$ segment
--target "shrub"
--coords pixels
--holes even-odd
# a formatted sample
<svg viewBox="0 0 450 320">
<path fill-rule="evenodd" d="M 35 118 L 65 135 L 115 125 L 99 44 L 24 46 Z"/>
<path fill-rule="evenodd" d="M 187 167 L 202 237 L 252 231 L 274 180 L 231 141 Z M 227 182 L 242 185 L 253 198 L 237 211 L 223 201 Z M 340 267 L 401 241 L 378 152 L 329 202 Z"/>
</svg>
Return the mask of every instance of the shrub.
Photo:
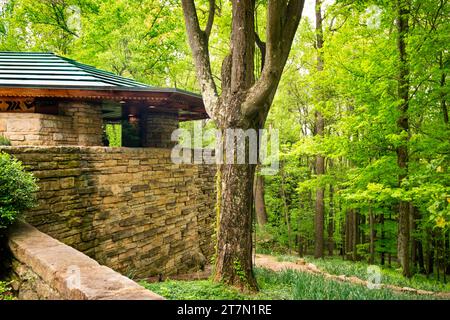
<svg viewBox="0 0 450 320">
<path fill-rule="evenodd" d="M 2 135 L 0 135 L 0 146 L 11 146 L 11 143 L 9 139 Z"/>
<path fill-rule="evenodd" d="M 0 153 L 0 229 L 5 228 L 12 224 L 23 211 L 34 206 L 35 202 L 35 193 L 38 189 L 35 178 L 31 173 L 25 172 L 22 163 L 9 155 L 5 153 Z"/>
</svg>

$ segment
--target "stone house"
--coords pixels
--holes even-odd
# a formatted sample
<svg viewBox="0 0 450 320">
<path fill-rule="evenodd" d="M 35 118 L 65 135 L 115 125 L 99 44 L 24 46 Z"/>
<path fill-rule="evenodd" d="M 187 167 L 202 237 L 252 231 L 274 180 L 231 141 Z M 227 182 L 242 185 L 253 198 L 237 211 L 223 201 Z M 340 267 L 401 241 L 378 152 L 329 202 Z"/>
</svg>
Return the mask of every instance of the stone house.
<svg viewBox="0 0 450 320">
<path fill-rule="evenodd" d="M 213 240 L 215 215 L 214 166 L 175 164 L 171 162 L 171 134 L 180 122 L 207 118 L 201 96 L 176 89 L 156 88 L 49 53 L 32 53 L 0 52 L 0 133 L 11 141 L 12 146 L 0 147 L 0 151 L 9 153 L 20 159 L 39 180 L 38 206 L 25 214 L 25 220 L 41 231 L 103 264 L 125 275 L 141 278 L 156 275 L 168 275 L 193 271 L 203 267 L 213 255 Z M 109 123 L 122 123 L 122 148 L 107 147 L 104 137 L 104 126 Z"/>
<path fill-rule="evenodd" d="M 207 118 L 201 96 L 176 89 L 156 88 L 91 67 L 51 53 L 26 53 L 0 52 L 0 134 L 10 139 L 13 145 L 57 145 L 102 146 L 102 128 L 105 123 L 121 123 L 134 128 L 139 142 L 134 146 L 149 147 L 170 147 L 170 134 L 178 125 L 179 121 L 202 119 Z M 132 138 L 124 137 L 123 142 L 125 148 Z"/>
</svg>

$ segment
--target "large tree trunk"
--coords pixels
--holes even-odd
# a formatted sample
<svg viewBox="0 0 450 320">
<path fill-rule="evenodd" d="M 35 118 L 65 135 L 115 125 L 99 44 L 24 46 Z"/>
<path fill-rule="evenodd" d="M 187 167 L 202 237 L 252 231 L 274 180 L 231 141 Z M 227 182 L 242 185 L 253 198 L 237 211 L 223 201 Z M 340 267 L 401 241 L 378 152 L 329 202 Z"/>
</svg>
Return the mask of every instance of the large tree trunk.
<svg viewBox="0 0 450 320">
<path fill-rule="evenodd" d="M 253 195 L 252 188 L 255 172 L 255 165 L 228 165 L 221 165 L 220 172 L 221 185 L 220 196 L 220 211 L 218 235 L 218 245 L 217 250 L 218 254 L 215 269 L 215 279 L 244 289 L 257 289 L 257 284 L 252 269 L 252 233 L 250 232 L 252 224 L 252 217 L 251 213 L 253 202 Z"/>
<path fill-rule="evenodd" d="M 255 176 L 254 197 L 255 195 L 255 210 L 256 220 L 259 225 L 264 225 L 266 224 L 268 220 L 265 203 L 264 196 L 264 177 L 259 174 Z"/>
<path fill-rule="evenodd" d="M 205 30 L 201 29 L 194 0 L 181 0 L 186 28 L 206 111 L 221 129 L 259 129 L 263 127 L 284 69 L 302 15 L 304 0 L 277 1 L 269 0 L 267 6 L 266 43 L 259 43 L 259 47 L 264 47 L 265 54 L 263 63 L 264 67 L 258 80 L 255 79 L 255 43 L 257 39 L 255 32 L 255 0 L 232 0 L 231 39 L 229 55 L 222 62 L 221 93 L 220 96 L 211 69 L 211 60 L 209 54 L 209 40 L 213 26 L 215 13 L 215 0 L 209 0 L 209 12 Z M 219 216 L 217 256 L 214 279 L 242 288 L 257 290 L 257 285 L 252 270 L 252 224 L 253 188 L 256 164 L 227 164 L 222 165 L 219 172 L 221 181 L 218 192 Z"/>
<path fill-rule="evenodd" d="M 406 136 L 402 143 L 397 149 L 397 161 L 400 169 L 399 180 L 399 186 L 407 176 L 408 166 L 408 156 L 409 124 L 408 114 L 409 104 L 409 65 L 406 46 L 406 39 L 409 29 L 409 14 L 410 0 L 397 0 L 398 17 L 397 15 L 398 46 L 399 60 L 400 63 L 398 81 L 398 96 L 402 101 L 399 107 L 400 115 L 397 123 L 401 133 L 405 133 Z M 403 274 L 408 277 L 411 276 L 409 252 L 410 232 L 409 202 L 404 201 L 400 201 L 399 205 L 398 224 L 398 258 L 403 270 Z"/>
</svg>

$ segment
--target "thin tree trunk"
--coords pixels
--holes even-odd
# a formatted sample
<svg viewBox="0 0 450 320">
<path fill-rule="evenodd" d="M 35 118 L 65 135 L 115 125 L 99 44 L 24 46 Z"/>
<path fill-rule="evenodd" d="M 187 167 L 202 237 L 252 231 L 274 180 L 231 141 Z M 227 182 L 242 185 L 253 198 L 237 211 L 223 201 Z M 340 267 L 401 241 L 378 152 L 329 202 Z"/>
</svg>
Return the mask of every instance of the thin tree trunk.
<svg viewBox="0 0 450 320">
<path fill-rule="evenodd" d="M 416 238 L 414 234 L 416 227 L 416 223 L 417 211 L 415 207 L 414 207 L 412 203 L 410 203 L 410 223 L 411 253 L 411 264 L 414 271 L 416 269 L 417 261 L 417 242 Z"/>
<path fill-rule="evenodd" d="M 442 92 L 441 93 L 441 106 L 443 114 L 444 123 L 447 124 L 449 123 L 449 119 L 448 110 L 446 102 L 447 96 L 445 93 L 444 89 L 446 84 L 446 76 L 445 72 L 442 72 L 441 77 L 440 84 Z M 443 54 L 441 51 L 439 60 L 440 64 L 440 69 L 443 70 L 444 68 Z"/>
<path fill-rule="evenodd" d="M 417 243 L 417 255 L 419 270 L 420 273 L 426 273 L 424 261 L 423 245 L 421 240 L 420 239 Z"/>
<path fill-rule="evenodd" d="M 385 221 L 384 213 L 380 215 L 381 233 L 381 241 L 384 241 L 385 237 L 385 232 L 384 219 Z M 380 260 L 381 265 L 385 266 L 385 248 L 384 243 L 382 249 L 380 256 Z"/>
<path fill-rule="evenodd" d="M 282 164 L 280 168 L 281 182 L 281 194 L 283 202 L 283 209 L 285 221 L 287 227 L 288 237 L 288 251 L 290 254 L 292 248 L 291 243 L 291 227 L 290 223 L 289 212 L 287 204 L 285 189 L 285 176 L 283 164 Z"/>
<path fill-rule="evenodd" d="M 352 242 L 353 244 L 352 250 L 353 252 L 353 261 L 357 261 L 359 260 L 359 256 L 357 252 L 357 246 L 359 243 L 359 238 L 360 240 L 359 233 L 359 219 L 360 219 L 359 215 L 360 214 L 355 211 L 354 210 L 353 219 L 353 223 L 352 227 L 353 231 L 352 230 L 353 238 Z"/>
<path fill-rule="evenodd" d="M 369 263 L 372 264 L 374 263 L 375 259 L 375 218 L 373 213 L 372 208 L 369 208 L 369 214 L 370 234 L 370 258 Z"/>
<path fill-rule="evenodd" d="M 347 255 L 347 258 L 354 261 L 356 257 L 356 252 L 355 252 L 357 236 L 356 231 L 355 225 L 356 223 L 356 216 L 355 211 L 354 209 L 350 209 L 348 213 L 347 219 L 348 223 L 347 224 L 347 247 L 346 251 Z"/>
<path fill-rule="evenodd" d="M 427 253 L 427 268 L 426 273 L 427 271 L 427 276 L 431 275 L 434 271 L 434 257 L 433 242 L 433 238 L 432 231 L 429 229 L 427 229 L 426 251 Z"/>
<path fill-rule="evenodd" d="M 257 174 L 255 177 L 255 185 L 254 189 L 255 203 L 255 211 L 257 223 L 260 225 L 264 225 L 267 223 L 268 219 L 267 214 L 264 197 L 264 177 L 261 175 Z"/>
<path fill-rule="evenodd" d="M 408 157 L 409 125 L 408 113 L 409 105 L 409 64 L 407 55 L 406 42 L 407 35 L 409 31 L 409 16 L 410 0 L 397 0 L 397 4 L 398 14 L 397 18 L 398 44 L 399 60 L 400 64 L 398 80 L 398 97 L 403 101 L 399 107 L 400 115 L 397 122 L 400 133 L 405 133 L 406 136 L 401 144 L 397 149 L 397 161 L 400 169 L 400 173 L 398 178 L 400 187 L 407 175 L 408 169 Z M 400 201 L 399 205 L 398 224 L 398 258 L 403 270 L 403 275 L 409 277 L 411 276 L 409 252 L 410 253 L 409 245 L 410 241 L 409 212 L 409 203 L 406 201 Z"/>
<path fill-rule="evenodd" d="M 334 248 L 334 200 L 334 190 L 333 185 L 330 185 L 330 189 L 329 190 L 330 194 L 329 205 L 328 226 L 328 239 L 327 243 L 328 247 L 328 254 L 329 256 L 333 256 Z"/>
<path fill-rule="evenodd" d="M 324 188 L 320 186 L 316 189 L 315 224 L 315 258 L 322 258 L 324 254 L 324 218 L 325 214 L 324 201 Z M 323 36 L 322 19 L 323 21 L 321 10 L 322 0 L 316 0 L 315 6 L 316 22 L 316 36 L 317 58 L 317 68 L 318 72 L 322 72 L 324 68 L 323 55 L 321 51 L 323 49 L 324 41 Z M 323 137 L 324 133 L 324 119 L 322 113 L 318 111 L 316 113 L 316 126 L 315 135 Z M 316 175 L 319 177 L 325 173 L 325 158 L 321 155 L 316 155 Z"/>
</svg>

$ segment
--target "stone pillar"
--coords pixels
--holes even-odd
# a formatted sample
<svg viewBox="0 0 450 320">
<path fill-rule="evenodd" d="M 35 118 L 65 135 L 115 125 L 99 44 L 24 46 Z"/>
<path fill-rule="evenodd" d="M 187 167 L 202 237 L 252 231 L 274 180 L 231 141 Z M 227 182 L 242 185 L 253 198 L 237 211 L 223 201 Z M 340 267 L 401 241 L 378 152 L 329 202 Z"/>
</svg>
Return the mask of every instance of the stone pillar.
<svg viewBox="0 0 450 320">
<path fill-rule="evenodd" d="M 103 121 L 100 103 L 78 102 L 64 102 L 59 105 L 60 115 L 69 116 L 72 118 L 73 128 L 77 135 L 78 139 L 77 145 L 84 146 L 102 146 Z"/>
<path fill-rule="evenodd" d="M 172 148 L 176 143 L 171 141 L 171 136 L 174 130 L 178 129 L 179 122 L 177 113 L 165 113 L 149 112 L 142 115 L 141 125 L 142 139 L 142 147 L 163 148 Z"/>
</svg>

